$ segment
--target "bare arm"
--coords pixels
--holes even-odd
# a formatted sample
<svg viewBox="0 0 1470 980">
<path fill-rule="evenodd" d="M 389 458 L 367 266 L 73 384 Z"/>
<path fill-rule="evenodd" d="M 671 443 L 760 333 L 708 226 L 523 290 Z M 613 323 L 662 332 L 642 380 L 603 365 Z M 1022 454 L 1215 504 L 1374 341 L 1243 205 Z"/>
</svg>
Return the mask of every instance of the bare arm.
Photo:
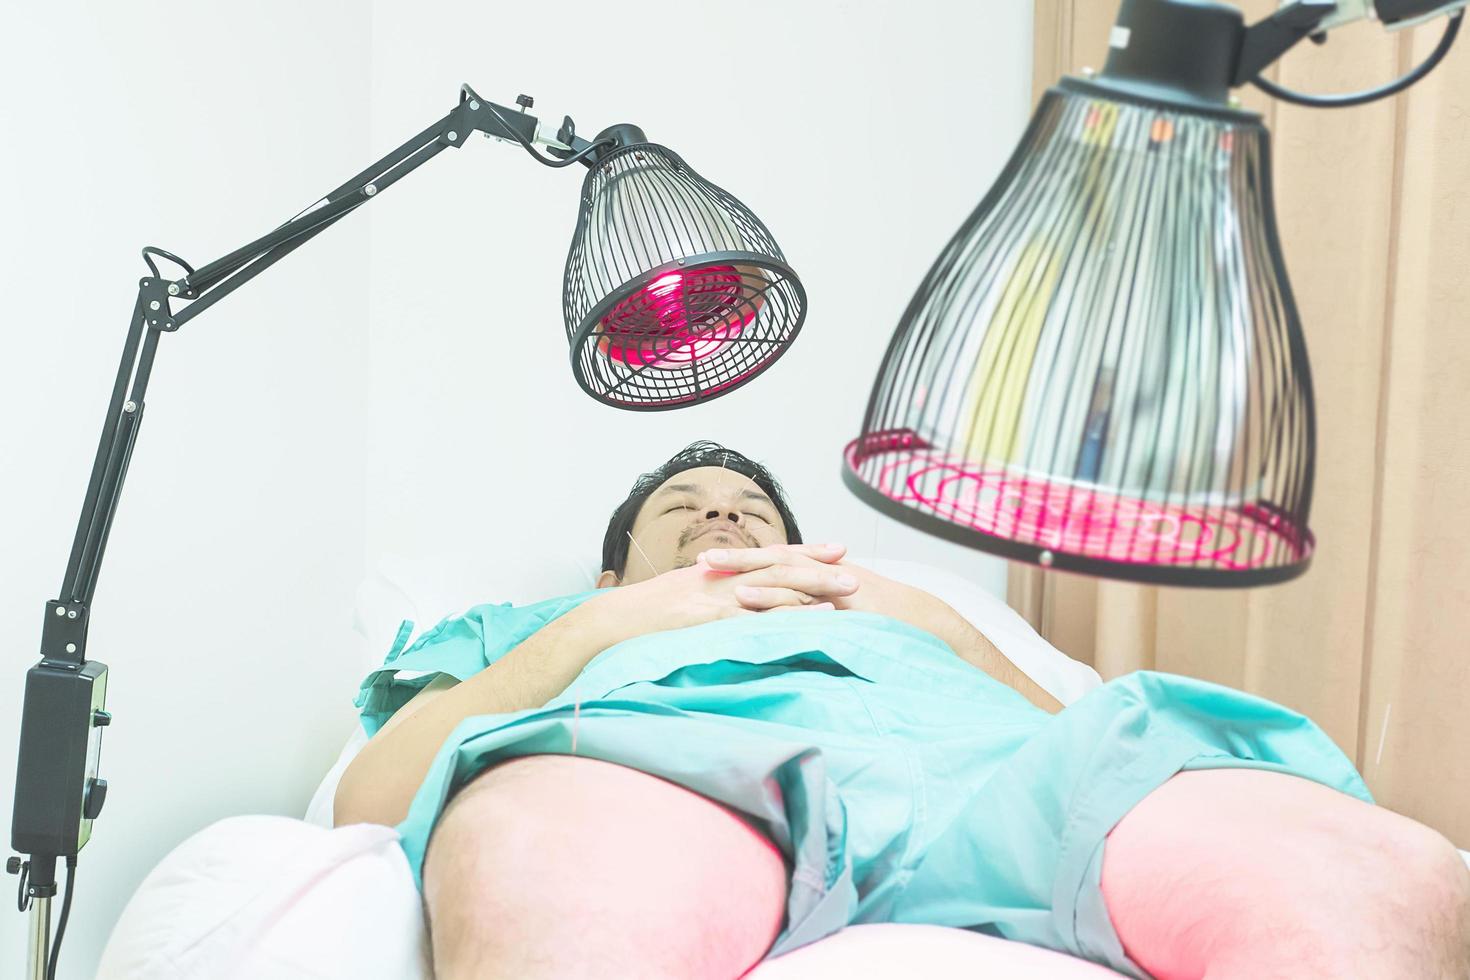
<svg viewBox="0 0 1470 980">
<path fill-rule="evenodd" d="M 508 713 L 542 706 L 564 690 L 594 656 L 623 639 L 618 619 L 604 615 L 598 595 L 546 625 L 486 669 L 460 684 L 433 683 L 400 709 L 363 748 L 344 773 L 334 799 L 334 825 L 368 822 L 392 825 L 402 821 L 412 799 L 442 744 L 459 722 L 474 715 Z"/>
<path fill-rule="evenodd" d="M 1037 707 L 1051 714 L 1061 711 L 1064 706 L 1012 663 L 1001 651 L 954 609 L 931 594 L 915 589 L 919 616 L 914 623 L 943 639 L 962 659 L 1015 690 Z"/>
</svg>

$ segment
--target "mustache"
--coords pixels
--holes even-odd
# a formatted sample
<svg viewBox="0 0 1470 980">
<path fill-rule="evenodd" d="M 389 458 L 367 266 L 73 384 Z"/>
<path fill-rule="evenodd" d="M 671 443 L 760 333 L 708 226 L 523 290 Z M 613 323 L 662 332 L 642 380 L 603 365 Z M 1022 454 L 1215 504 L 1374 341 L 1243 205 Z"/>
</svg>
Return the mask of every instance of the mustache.
<svg viewBox="0 0 1470 980">
<path fill-rule="evenodd" d="M 728 521 L 717 520 L 698 525 L 691 525 L 682 532 L 679 541 L 679 547 L 682 548 L 695 538 L 708 531 L 718 524 L 724 524 L 726 529 L 745 543 L 747 547 L 755 547 L 756 543 L 744 529 Z"/>
</svg>

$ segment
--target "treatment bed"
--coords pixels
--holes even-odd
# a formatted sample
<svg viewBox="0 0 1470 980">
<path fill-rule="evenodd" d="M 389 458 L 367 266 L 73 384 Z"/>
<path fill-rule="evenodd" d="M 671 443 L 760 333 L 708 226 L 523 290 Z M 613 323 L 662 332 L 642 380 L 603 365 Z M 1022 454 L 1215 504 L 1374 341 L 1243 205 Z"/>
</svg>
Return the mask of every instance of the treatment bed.
<svg viewBox="0 0 1470 980">
<path fill-rule="evenodd" d="M 355 725 L 337 760 L 321 782 L 302 819 L 263 815 L 236 816 L 215 822 L 178 845 L 145 879 L 116 923 L 97 975 L 104 980 L 182 980 L 186 978 L 383 978 L 387 980 L 430 980 L 432 973 L 420 898 L 394 828 L 368 824 L 332 828 L 332 798 L 341 775 L 368 737 Z M 1101 978 L 1119 975 L 1104 967 L 1032 946 L 961 929 L 913 924 L 859 924 L 758 966 L 746 975 L 751 980 L 839 977 L 967 977 Z M 957 576 L 916 562 L 854 559 L 882 574 L 932 592 L 965 616 L 1022 670 L 1066 705 L 1102 683 L 1096 672 L 1050 646 L 1001 600 Z M 385 560 L 359 591 L 357 626 L 376 655 L 387 648 L 406 612 L 429 626 L 441 610 L 467 607 L 477 595 L 507 595 L 518 602 L 586 587 L 583 570 L 538 581 L 521 581 L 509 592 L 481 584 L 447 586 L 432 564 Z"/>
</svg>

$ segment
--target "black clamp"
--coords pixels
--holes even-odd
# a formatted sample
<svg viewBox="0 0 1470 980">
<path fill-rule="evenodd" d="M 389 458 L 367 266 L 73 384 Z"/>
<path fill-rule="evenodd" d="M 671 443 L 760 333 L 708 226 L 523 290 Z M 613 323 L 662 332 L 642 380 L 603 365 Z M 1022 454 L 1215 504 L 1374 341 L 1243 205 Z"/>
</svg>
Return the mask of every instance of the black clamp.
<svg viewBox="0 0 1470 980">
<path fill-rule="evenodd" d="M 534 105 L 534 99 L 526 95 L 517 96 L 519 111 L 484 100 L 467 84 L 462 84 L 460 92 L 460 102 L 451 113 L 439 138 L 449 145 L 461 146 L 471 131 L 478 130 L 492 137 L 529 144 L 534 142 L 539 120 L 525 110 Z"/>
<path fill-rule="evenodd" d="M 56 884 L 39 885 L 29 882 L 30 861 L 24 861 L 18 856 L 11 856 L 6 863 L 5 869 L 7 874 L 19 874 L 17 897 L 17 909 L 21 912 L 28 912 L 33 898 L 48 898 L 56 896 L 57 890 Z"/>
<path fill-rule="evenodd" d="M 6 867 L 7 874 L 20 874 L 17 896 L 17 910 L 24 913 L 29 909 L 30 898 L 27 894 L 27 881 L 29 869 L 29 862 L 23 862 L 19 856 L 12 856 L 7 860 Z"/>
<path fill-rule="evenodd" d="M 171 283 L 161 278 L 153 277 L 145 277 L 139 281 L 140 302 L 146 325 L 152 330 L 171 333 L 179 328 L 173 317 L 170 302 L 171 296 L 182 295 L 188 298 L 193 298 L 193 289 L 183 289 L 178 283 Z"/>
<path fill-rule="evenodd" d="M 89 615 L 87 607 L 83 603 L 52 600 L 47 603 L 42 633 L 41 654 L 43 660 L 75 668 L 81 665 L 85 660 Z"/>
<path fill-rule="evenodd" d="M 1248 28 L 1243 37 L 1231 87 L 1249 82 L 1301 40 L 1310 37 L 1319 44 L 1325 41 L 1325 35 L 1318 28 L 1322 21 L 1336 10 L 1336 0 L 1297 0 Z"/>
</svg>

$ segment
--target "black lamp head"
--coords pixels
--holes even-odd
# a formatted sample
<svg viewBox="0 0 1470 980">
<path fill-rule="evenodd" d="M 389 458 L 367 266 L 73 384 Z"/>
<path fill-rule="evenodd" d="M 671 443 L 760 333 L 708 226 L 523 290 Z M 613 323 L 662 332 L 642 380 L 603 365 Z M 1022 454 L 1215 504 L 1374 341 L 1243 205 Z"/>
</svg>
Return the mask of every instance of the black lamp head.
<svg viewBox="0 0 1470 980">
<path fill-rule="evenodd" d="M 1065 78 L 1044 96 L 1020 145 L 998 180 L 939 256 L 903 315 L 876 379 L 859 434 L 845 452 L 844 480 L 859 497 L 900 521 L 953 541 L 1044 567 L 1159 585 L 1241 586 L 1286 581 L 1307 569 L 1316 546 L 1308 522 L 1314 479 L 1316 425 L 1305 343 L 1279 245 L 1270 186 L 1269 137 L 1259 117 L 1229 105 L 1228 92 L 1248 51 L 1270 51 L 1271 28 L 1252 45 L 1238 9 L 1204 0 L 1123 0 L 1105 72 L 1093 79 Z"/>
<path fill-rule="evenodd" d="M 622 125 L 605 130 L 597 139 L 614 138 L 617 144 L 597 155 L 584 181 L 577 222 L 564 277 L 564 315 L 574 374 L 581 387 L 600 402 L 630 410 L 662 410 L 683 407 L 727 393 L 752 379 L 778 359 L 797 335 L 806 314 L 805 290 L 768 229 L 744 204 L 700 176 L 670 149 L 648 141 L 637 127 Z"/>
</svg>

